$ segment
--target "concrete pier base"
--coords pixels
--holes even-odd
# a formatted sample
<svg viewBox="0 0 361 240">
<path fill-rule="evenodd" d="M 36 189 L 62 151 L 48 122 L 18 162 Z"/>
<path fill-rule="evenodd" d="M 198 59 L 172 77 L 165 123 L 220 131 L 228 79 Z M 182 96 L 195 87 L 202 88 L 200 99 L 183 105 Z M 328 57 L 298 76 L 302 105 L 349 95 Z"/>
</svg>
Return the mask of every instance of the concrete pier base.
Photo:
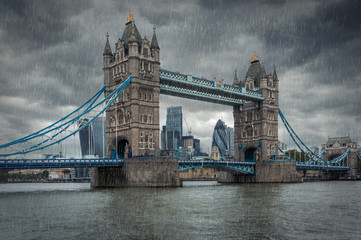
<svg viewBox="0 0 361 240">
<path fill-rule="evenodd" d="M 303 182 L 302 175 L 297 172 L 296 167 L 296 162 L 290 161 L 289 162 L 283 161 L 261 161 L 256 163 L 256 168 L 255 172 L 256 182 L 261 183 L 294 183 Z"/>
<path fill-rule="evenodd" d="M 91 187 L 95 188 L 104 187 L 182 187 L 182 182 L 179 176 L 178 169 L 178 160 L 175 158 L 152 158 L 136 158 L 124 159 L 124 167 L 102 167 L 92 168 L 92 172 Z"/>
</svg>

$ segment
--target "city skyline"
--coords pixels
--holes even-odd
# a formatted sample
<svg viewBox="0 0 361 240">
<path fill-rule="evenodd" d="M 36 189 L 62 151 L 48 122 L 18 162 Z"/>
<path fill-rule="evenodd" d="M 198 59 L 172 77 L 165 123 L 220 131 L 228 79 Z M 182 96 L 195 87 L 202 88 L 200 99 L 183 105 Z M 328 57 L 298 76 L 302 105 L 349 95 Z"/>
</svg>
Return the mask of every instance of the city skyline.
<svg viewBox="0 0 361 240">
<path fill-rule="evenodd" d="M 2 143 L 24 136 L 54 122 L 81 104 L 102 86 L 102 55 L 107 31 L 110 35 L 111 49 L 121 34 L 130 7 L 140 33 L 150 39 L 151 29 L 155 25 L 161 52 L 160 59 L 162 68 L 213 80 L 218 74 L 228 84 L 232 83 L 235 68 L 239 79 L 243 80 L 254 52 L 265 65 L 267 73 L 271 72 L 275 64 L 280 81 L 280 107 L 295 130 L 308 145 L 320 145 L 326 142 L 328 137 L 346 136 L 350 134 L 353 141 L 361 142 L 359 93 L 361 77 L 359 69 L 361 44 L 357 37 L 360 32 L 360 9 L 356 2 L 347 1 L 265 2 L 261 4 L 231 1 L 217 2 L 194 1 L 176 2 L 140 2 L 122 1 L 117 3 L 108 1 L 101 5 L 98 1 L 85 2 L 25 2 L 2 2 L 0 46 L 3 53 L 0 58 L 1 66 L 0 136 Z M 205 145 L 211 142 L 213 125 L 221 116 L 228 126 L 233 126 L 232 108 L 174 97 L 160 96 L 160 126 L 165 124 L 164 111 L 170 105 L 181 105 L 188 122 L 192 123 L 193 132 Z M 290 146 L 279 121 L 279 139 Z"/>
</svg>

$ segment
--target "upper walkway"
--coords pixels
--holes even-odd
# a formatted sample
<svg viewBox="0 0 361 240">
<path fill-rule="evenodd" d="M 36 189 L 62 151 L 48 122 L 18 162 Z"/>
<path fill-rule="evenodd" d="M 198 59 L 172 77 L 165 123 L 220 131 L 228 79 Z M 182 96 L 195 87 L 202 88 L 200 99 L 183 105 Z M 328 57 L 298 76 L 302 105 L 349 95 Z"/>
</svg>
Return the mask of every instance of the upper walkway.
<svg viewBox="0 0 361 240">
<path fill-rule="evenodd" d="M 260 91 L 254 91 L 249 89 L 237 87 L 230 85 L 221 83 L 217 85 L 216 81 L 213 81 L 202 78 L 195 77 L 190 75 L 186 75 L 161 69 L 160 72 L 160 93 L 167 95 L 177 96 L 190 99 L 198 100 L 232 106 L 237 105 L 242 105 L 244 100 L 249 101 L 263 101 L 264 97 Z"/>
</svg>

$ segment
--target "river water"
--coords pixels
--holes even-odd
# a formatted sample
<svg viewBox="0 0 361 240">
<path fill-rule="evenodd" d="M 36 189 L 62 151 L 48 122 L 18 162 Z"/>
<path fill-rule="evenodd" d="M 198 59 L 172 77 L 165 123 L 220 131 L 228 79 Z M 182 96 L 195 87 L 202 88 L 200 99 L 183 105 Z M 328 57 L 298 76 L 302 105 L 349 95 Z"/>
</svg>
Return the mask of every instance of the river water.
<svg viewBox="0 0 361 240">
<path fill-rule="evenodd" d="M 0 239 L 361 239 L 361 181 L 338 182 L 313 182 L 298 184 L 241 184 L 223 185 L 212 182 L 185 182 L 183 188 L 130 188 L 93 190 L 88 183 L 38 183 L 0 184 Z"/>
</svg>

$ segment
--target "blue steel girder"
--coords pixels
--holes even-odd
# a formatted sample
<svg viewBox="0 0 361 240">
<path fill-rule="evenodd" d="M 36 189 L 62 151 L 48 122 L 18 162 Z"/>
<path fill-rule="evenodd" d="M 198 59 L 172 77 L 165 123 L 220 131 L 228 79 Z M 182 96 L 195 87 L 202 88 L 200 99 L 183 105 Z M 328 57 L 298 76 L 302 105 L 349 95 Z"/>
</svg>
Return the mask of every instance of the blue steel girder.
<svg viewBox="0 0 361 240">
<path fill-rule="evenodd" d="M 254 170 L 255 164 L 254 162 L 239 162 L 225 161 L 205 160 L 195 160 L 197 161 L 191 160 L 188 160 L 184 161 L 179 161 L 179 171 L 200 167 L 215 166 L 225 168 L 227 168 L 234 171 L 239 172 L 243 174 L 254 174 Z"/>
<path fill-rule="evenodd" d="M 89 167 L 102 167 L 119 166 L 123 166 L 124 162 L 122 159 L 0 159 L 0 169 L 26 169 L 33 168 L 31 169 L 38 168 L 68 168 Z"/>
<path fill-rule="evenodd" d="M 216 87 L 216 83 L 213 81 L 173 72 L 161 69 L 160 72 L 160 93 L 164 94 L 198 100 L 233 106 L 236 105 L 242 105 L 244 100 L 249 101 L 254 101 L 259 102 L 264 100 L 261 92 L 233 86 L 224 84 L 220 87 Z"/>
<path fill-rule="evenodd" d="M 298 169 L 309 170 L 318 170 L 331 172 L 334 171 L 341 171 L 346 172 L 350 170 L 351 169 L 347 166 L 343 166 L 325 165 L 320 165 L 302 164 L 296 164 L 296 168 Z"/>
</svg>

